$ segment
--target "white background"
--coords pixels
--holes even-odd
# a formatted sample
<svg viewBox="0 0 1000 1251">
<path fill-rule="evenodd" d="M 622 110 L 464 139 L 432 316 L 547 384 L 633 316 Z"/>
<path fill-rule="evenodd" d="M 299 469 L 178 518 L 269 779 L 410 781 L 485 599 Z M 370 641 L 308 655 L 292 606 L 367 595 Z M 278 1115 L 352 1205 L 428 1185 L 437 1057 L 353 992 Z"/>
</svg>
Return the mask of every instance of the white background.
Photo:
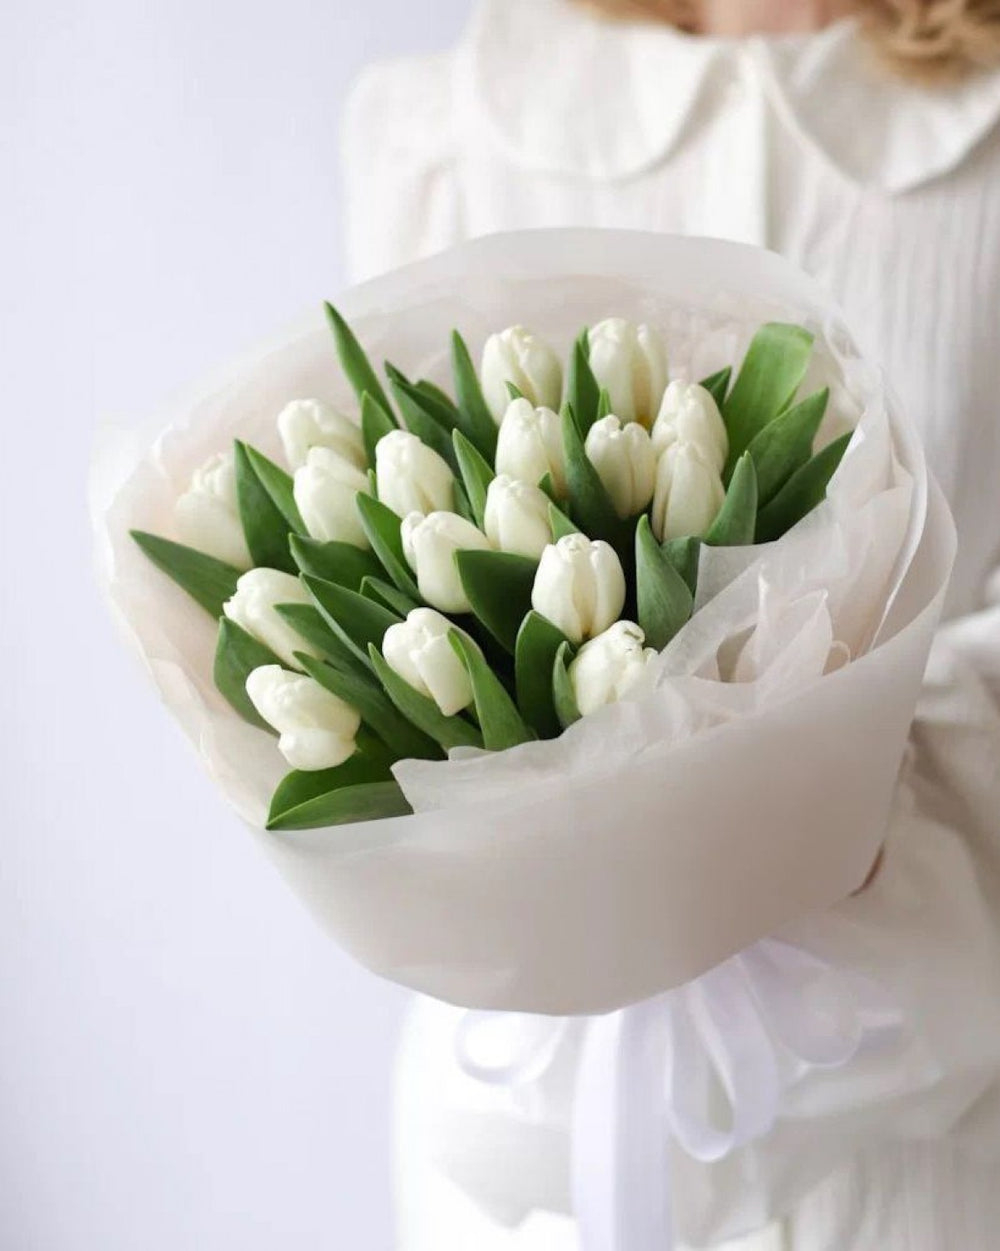
<svg viewBox="0 0 1000 1251">
<path fill-rule="evenodd" d="M 345 93 L 356 68 L 369 58 L 449 44 L 461 27 L 469 0 L 171 0 L 9 1 L 0 6 L 0 501 L 3 767 L 0 910 L 0 1251 L 384 1251 L 390 1247 L 388 1124 L 391 1059 L 406 996 L 358 969 L 321 936 L 200 772 L 190 749 L 117 639 L 92 584 L 85 483 L 96 422 L 136 423 L 180 387 L 337 290 L 342 281 L 338 209 L 337 133 Z"/>
</svg>

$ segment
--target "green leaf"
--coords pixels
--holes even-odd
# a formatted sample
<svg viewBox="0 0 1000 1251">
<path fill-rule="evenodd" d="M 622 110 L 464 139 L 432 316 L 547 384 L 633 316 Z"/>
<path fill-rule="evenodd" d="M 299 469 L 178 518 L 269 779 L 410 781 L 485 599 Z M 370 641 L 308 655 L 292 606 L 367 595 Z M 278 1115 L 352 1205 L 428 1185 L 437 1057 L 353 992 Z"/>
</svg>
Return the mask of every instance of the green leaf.
<svg viewBox="0 0 1000 1251">
<path fill-rule="evenodd" d="M 704 541 L 711 546 L 737 546 L 754 544 L 758 503 L 758 489 L 756 472 L 753 459 L 749 453 L 744 453 L 736 464 L 724 501 L 710 528 L 704 537 Z"/>
<path fill-rule="evenodd" d="M 214 617 L 221 617 L 224 603 L 233 596 L 242 570 L 194 549 L 140 530 L 130 530 L 131 536 L 151 561 Z"/>
<path fill-rule="evenodd" d="M 727 476 L 755 436 L 790 404 L 806 373 L 814 337 L 802 327 L 783 323 L 767 323 L 755 334 L 735 382 L 722 410 L 730 445 Z"/>
<path fill-rule="evenodd" d="M 693 536 L 673 538 L 662 545 L 663 553 L 684 580 L 694 597 L 696 593 L 701 545 L 701 539 Z"/>
<path fill-rule="evenodd" d="M 296 654 L 296 658 L 317 682 L 356 710 L 364 722 L 385 744 L 397 759 L 441 759 L 442 753 L 436 742 L 413 725 L 405 718 L 372 678 L 350 674 L 302 654 Z"/>
<path fill-rule="evenodd" d="M 367 598 L 404 617 L 420 605 L 420 601 L 412 599 L 384 580 L 376 577 L 366 577 L 361 583 L 361 594 Z"/>
<path fill-rule="evenodd" d="M 466 667 L 473 688 L 477 718 L 482 731 L 484 745 L 487 751 L 501 751 L 535 739 L 534 733 L 521 717 L 514 703 L 497 676 L 489 667 L 477 645 L 466 634 L 453 629 L 448 635 L 451 645 Z"/>
<path fill-rule="evenodd" d="M 598 473 L 587 456 L 572 410 L 562 415 L 563 440 L 566 460 L 566 472 L 571 518 L 591 539 L 605 539 L 618 549 L 622 545 L 626 528 L 618 515 Z"/>
<path fill-rule="evenodd" d="M 386 369 L 392 390 L 404 419 L 407 429 L 444 458 L 454 471 L 458 468 L 452 441 L 453 424 L 450 415 L 438 404 L 412 384 L 400 371 L 387 362 Z"/>
<path fill-rule="evenodd" d="M 733 367 L 728 366 L 702 380 L 700 385 L 710 393 L 721 411 L 725 402 Z"/>
<path fill-rule="evenodd" d="M 527 398 L 518 386 L 513 382 L 508 379 L 505 384 L 508 393 L 509 401 L 513 402 L 518 400 Z"/>
<path fill-rule="evenodd" d="M 366 354 L 347 323 L 328 301 L 325 305 L 326 314 L 333 333 L 338 357 L 342 368 L 360 403 L 367 392 L 387 413 L 391 413 L 391 404 Z"/>
<path fill-rule="evenodd" d="M 337 769 L 287 775 L 272 798 L 267 824 L 267 830 L 281 831 L 323 828 L 407 815 L 413 812 L 398 785 L 391 777 L 387 779 L 359 754 Z M 365 779 L 370 775 L 382 780 L 352 780 Z"/>
<path fill-rule="evenodd" d="M 537 565 L 535 560 L 506 552 L 466 550 L 455 552 L 454 559 L 463 588 L 476 617 L 509 653 L 514 654 L 518 631 L 525 616 L 531 608 L 531 597 Z"/>
<path fill-rule="evenodd" d="M 275 503 L 255 472 L 247 446 L 237 439 L 234 447 L 237 499 L 241 521 L 249 550 L 255 566 L 271 568 L 287 572 L 296 572 L 296 567 L 289 550 L 289 537 L 292 531 L 287 519 Z"/>
<path fill-rule="evenodd" d="M 291 603 L 275 605 L 275 610 L 301 637 L 312 648 L 321 653 L 323 657 L 340 669 L 363 674 L 367 672 L 367 667 L 357 656 L 330 628 L 317 608 L 313 604 Z"/>
<path fill-rule="evenodd" d="M 322 542 L 294 534 L 290 540 L 290 552 L 300 572 L 338 584 L 352 590 L 358 590 L 364 576 L 381 574 L 381 564 L 372 553 L 349 544 L 337 541 Z"/>
<path fill-rule="evenodd" d="M 554 503 L 549 503 L 549 520 L 554 542 L 567 535 L 580 532 L 578 528 Z"/>
<path fill-rule="evenodd" d="M 568 670 L 569 661 L 572 657 L 572 648 L 567 640 L 557 650 L 553 664 L 551 679 L 554 706 L 560 726 L 565 729 L 581 718 Z"/>
<path fill-rule="evenodd" d="M 453 427 L 459 424 L 461 417 L 458 407 L 452 398 L 440 387 L 428 379 L 421 379 L 412 384 L 415 388 L 437 407 L 448 414 L 450 423 Z"/>
<path fill-rule="evenodd" d="M 636 563 L 638 623 L 645 633 L 647 645 L 659 651 L 663 649 L 690 617 L 693 609 L 693 598 L 691 590 L 653 535 L 647 515 L 642 515 L 636 529 Z"/>
<path fill-rule="evenodd" d="M 814 441 L 827 407 L 830 392 L 828 387 L 808 397 L 783 413 L 764 428 L 750 443 L 748 451 L 753 460 L 757 473 L 759 498 L 762 505 L 766 505 L 793 473 L 807 463 L 811 456 Z"/>
<path fill-rule="evenodd" d="M 312 771 L 293 771 L 285 775 L 272 794 L 268 823 L 270 829 L 272 819 L 279 818 L 316 799 L 344 787 L 391 779 L 391 758 L 380 743 L 375 751 L 359 746 L 359 750 L 345 762 L 334 768 Z"/>
<path fill-rule="evenodd" d="M 462 430 L 465 435 L 486 460 L 492 462 L 496 451 L 498 427 L 485 401 L 477 373 L 466 344 L 457 330 L 452 333 L 452 371 Z"/>
<path fill-rule="evenodd" d="M 483 747 L 482 735 L 471 723 L 461 716 L 445 716 L 434 701 L 413 688 L 391 668 L 377 649 L 373 645 L 369 650 L 370 660 L 389 698 L 402 715 L 411 723 L 435 741 L 446 751 L 459 746 Z"/>
<path fill-rule="evenodd" d="M 290 531 L 302 534 L 306 533 L 306 528 L 294 499 L 292 477 L 281 468 L 250 445 L 244 444 L 247 457 L 261 485 L 270 497 L 272 502 L 285 519 Z"/>
<path fill-rule="evenodd" d="M 369 467 L 375 465 L 375 450 L 380 439 L 399 428 L 393 416 L 366 391 L 361 399 L 361 424 L 364 446 Z"/>
<path fill-rule="evenodd" d="M 492 468 L 476 447 L 460 430 L 454 430 L 453 435 L 454 449 L 460 474 L 467 493 L 475 525 L 482 528 L 484 521 L 486 498 L 489 486 L 495 476 Z"/>
<path fill-rule="evenodd" d="M 515 667 L 517 702 L 521 714 L 542 739 L 557 737 L 561 729 L 553 698 L 552 677 L 556 654 L 567 640 L 559 629 L 532 609 L 525 617 L 517 636 L 515 654 Z"/>
<path fill-rule="evenodd" d="M 455 512 L 473 525 L 478 525 L 467 493 L 463 484 L 457 478 L 454 483 L 454 499 L 453 508 Z"/>
<path fill-rule="evenodd" d="M 792 475 L 774 498 L 757 516 L 756 542 L 768 542 L 779 538 L 810 512 L 825 498 L 826 490 L 852 438 L 852 433 L 848 432 L 825 447 Z"/>
<path fill-rule="evenodd" d="M 213 678 L 217 688 L 227 701 L 243 719 L 272 733 L 272 728 L 259 716 L 246 691 L 246 680 L 254 669 L 269 665 L 286 666 L 271 650 L 229 619 L 224 617 L 220 622 L 213 668 Z"/>
<path fill-rule="evenodd" d="M 357 593 L 332 583 L 303 574 L 302 580 L 323 616 L 335 634 L 362 662 L 365 667 L 369 668 L 368 648 L 371 643 L 380 648 L 386 630 L 403 618 Z"/>
<path fill-rule="evenodd" d="M 419 601 L 419 593 L 404 553 L 401 535 L 401 521 L 397 514 L 377 500 L 367 495 L 358 493 L 355 502 L 362 526 L 374 552 L 394 585 L 410 599 Z"/>
<path fill-rule="evenodd" d="M 598 415 L 600 400 L 600 389 L 589 364 L 589 351 L 585 329 L 575 342 L 571 353 L 566 385 L 563 411 L 572 410 L 581 437 L 585 437 Z"/>
<path fill-rule="evenodd" d="M 601 420 L 612 413 L 612 406 L 610 394 L 607 389 L 602 387 L 599 392 L 596 420 Z"/>
</svg>

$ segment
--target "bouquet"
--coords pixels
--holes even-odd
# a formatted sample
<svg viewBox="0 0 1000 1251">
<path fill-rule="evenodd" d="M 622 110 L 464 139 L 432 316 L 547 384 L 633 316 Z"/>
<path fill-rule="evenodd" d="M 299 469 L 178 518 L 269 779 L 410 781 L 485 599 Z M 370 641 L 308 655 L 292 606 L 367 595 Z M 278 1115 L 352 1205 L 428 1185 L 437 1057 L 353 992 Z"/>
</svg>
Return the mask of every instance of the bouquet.
<svg viewBox="0 0 1000 1251">
<path fill-rule="evenodd" d="M 311 324 L 186 410 L 131 472 L 104 514 L 110 592 L 165 694 L 229 795 L 320 920 L 371 969 L 463 1006 L 559 1013 L 603 1012 L 684 983 L 806 911 L 840 899 L 863 881 L 875 860 L 952 554 L 949 520 L 913 435 L 821 296 L 783 261 L 736 245 L 604 232 L 542 232 L 481 241 L 345 294 L 322 327 Z"/>
</svg>

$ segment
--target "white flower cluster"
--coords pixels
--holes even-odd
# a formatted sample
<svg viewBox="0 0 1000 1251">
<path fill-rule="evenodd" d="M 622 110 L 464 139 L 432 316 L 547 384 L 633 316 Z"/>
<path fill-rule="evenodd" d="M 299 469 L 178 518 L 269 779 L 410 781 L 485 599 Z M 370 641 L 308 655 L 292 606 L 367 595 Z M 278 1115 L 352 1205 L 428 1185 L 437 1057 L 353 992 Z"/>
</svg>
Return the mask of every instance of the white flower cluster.
<svg viewBox="0 0 1000 1251">
<path fill-rule="evenodd" d="M 573 532 L 553 541 L 550 493 L 560 503 L 568 497 L 567 456 L 559 412 L 563 382 L 560 361 L 548 343 L 519 325 L 489 337 L 482 355 L 480 387 L 498 428 L 494 468 L 479 528 L 457 512 L 456 480 L 446 460 L 414 434 L 398 428 L 384 435 L 375 446 L 374 473 L 370 478 L 360 421 L 312 398 L 291 402 L 278 416 L 277 427 L 292 482 L 294 504 L 311 539 L 370 548 L 357 505 L 357 495 L 372 493 L 400 518 L 403 551 L 424 604 L 388 630 L 383 645 L 384 660 L 398 676 L 451 717 L 474 702 L 468 672 L 447 638 L 459 617 L 472 611 L 453 556 L 467 550 L 497 550 L 538 561 L 531 604 L 578 649 L 568 671 L 578 709 L 583 716 L 628 693 L 653 655 L 639 626 L 620 619 L 627 600 L 626 576 L 612 546 Z M 656 329 L 612 317 L 588 332 L 589 365 L 611 411 L 591 425 L 584 449 L 620 519 L 634 519 L 647 510 L 657 539 L 704 535 L 724 500 L 722 472 L 729 451 L 725 427 L 713 396 L 698 384 L 668 380 L 665 345 Z M 245 688 L 258 713 L 280 733 L 279 748 L 297 769 L 331 769 L 351 755 L 360 721 L 355 711 L 302 671 L 294 653 L 313 653 L 275 606 L 311 602 L 298 580 L 281 571 L 259 568 L 244 573 L 224 614 L 273 651 L 285 667 L 266 665 L 252 671 Z M 184 542 L 243 570 L 252 563 L 240 522 L 233 457 L 228 453 L 199 468 L 177 506 L 177 527 Z"/>
</svg>

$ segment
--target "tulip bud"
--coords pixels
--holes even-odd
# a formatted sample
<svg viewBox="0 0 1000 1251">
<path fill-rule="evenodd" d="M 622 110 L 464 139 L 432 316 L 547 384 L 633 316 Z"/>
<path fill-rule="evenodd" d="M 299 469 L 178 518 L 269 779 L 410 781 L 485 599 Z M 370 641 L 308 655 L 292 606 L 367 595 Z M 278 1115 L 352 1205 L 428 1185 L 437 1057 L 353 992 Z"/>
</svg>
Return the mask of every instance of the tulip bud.
<svg viewBox="0 0 1000 1251">
<path fill-rule="evenodd" d="M 481 384 L 485 400 L 498 424 L 506 412 L 510 399 L 507 383 L 513 383 L 534 407 L 543 406 L 555 409 L 559 406 L 562 387 L 562 372 L 559 360 L 549 345 L 522 326 L 514 326 L 490 337 L 484 347 L 481 370 Z"/>
<path fill-rule="evenodd" d="M 258 714 L 279 733 L 278 748 L 289 764 L 296 770 L 313 771 L 337 767 L 353 755 L 356 749 L 355 739 L 361 720 L 356 710 L 310 677 L 291 673 L 276 665 L 268 665 L 252 670 L 246 681 L 246 691 Z"/>
<path fill-rule="evenodd" d="M 214 456 L 194 472 L 187 492 L 179 497 L 175 505 L 175 519 L 180 542 L 241 569 L 246 569 L 253 563 L 246 542 L 240 518 L 236 489 L 234 456 L 231 451 Z"/>
<path fill-rule="evenodd" d="M 446 461 L 412 433 L 396 430 L 382 437 L 375 448 L 376 477 L 379 500 L 403 518 L 411 512 L 426 514 L 437 511 L 450 511 L 454 503 L 454 477 Z"/>
<path fill-rule="evenodd" d="M 652 443 L 658 456 L 673 442 L 687 442 L 695 445 L 705 459 L 721 473 L 727 459 L 729 447 L 727 432 L 717 404 L 710 392 L 698 384 L 675 380 L 668 385 L 652 431 Z"/>
<path fill-rule="evenodd" d="M 623 425 L 617 416 L 609 415 L 593 424 L 588 432 L 585 448 L 588 458 L 594 466 L 612 501 L 620 518 L 633 517 L 645 510 L 653 495 L 656 471 L 656 458 L 649 434 L 644 427 L 633 421 Z"/>
<path fill-rule="evenodd" d="M 242 575 L 237 583 L 235 595 L 224 604 L 224 615 L 270 649 L 289 667 L 300 668 L 294 657 L 294 652 L 316 653 L 299 635 L 275 610 L 275 605 L 288 603 L 307 604 L 312 602 L 310 596 L 298 579 L 283 572 L 267 568 L 255 568 Z"/>
<path fill-rule="evenodd" d="M 532 607 L 560 629 L 572 643 L 601 634 L 617 619 L 625 603 L 626 583 L 621 564 L 613 548 L 603 541 L 591 541 L 584 534 L 574 533 L 562 538 L 543 552 L 532 590 Z"/>
<path fill-rule="evenodd" d="M 355 503 L 358 492 L 367 493 L 370 485 L 366 474 L 328 447 L 317 446 L 309 449 L 305 463 L 295 471 L 293 490 L 294 499 L 309 535 L 322 542 L 341 541 L 366 550 L 370 546 Z"/>
<path fill-rule="evenodd" d="M 661 541 L 682 537 L 700 537 L 709 529 L 724 501 L 725 491 L 719 472 L 703 455 L 696 445 L 684 442 L 675 442 L 668 445 L 658 463 L 656 484 L 651 519 L 654 532 Z"/>
<path fill-rule="evenodd" d="M 511 477 L 535 486 L 546 474 L 550 474 L 557 494 L 563 497 L 566 492 L 565 452 L 562 435 L 562 422 L 557 413 L 546 407 L 534 407 L 528 399 L 517 399 L 509 404 L 503 417 L 499 432 L 495 461 L 497 474 Z"/>
<path fill-rule="evenodd" d="M 620 318 L 611 318 L 597 324 L 589 331 L 588 338 L 590 367 L 599 385 L 609 393 L 611 410 L 624 422 L 639 421 L 648 428 L 656 415 L 667 383 L 667 365 L 665 345 L 657 330 L 645 324 L 636 325 Z"/>
<path fill-rule="evenodd" d="M 279 414 L 277 424 L 288 465 L 293 471 L 305 464 L 309 450 L 318 446 L 330 448 L 359 470 L 363 470 L 367 463 L 362 433 L 358 422 L 319 400 L 305 399 L 290 402 Z"/>
<path fill-rule="evenodd" d="M 448 618 L 431 608 L 417 608 L 410 612 L 405 621 L 390 626 L 383 637 L 382 650 L 385 661 L 394 672 L 418 692 L 434 701 L 443 715 L 452 716 L 473 703 L 473 692 L 467 669 L 450 644 L 448 634 L 454 627 Z"/>
<path fill-rule="evenodd" d="M 617 621 L 601 634 L 585 643 L 569 666 L 568 673 L 579 712 L 585 716 L 603 706 L 620 700 L 638 681 L 647 665 L 657 654 L 656 649 L 642 647 L 646 637 L 640 626 L 628 621 Z"/>
<path fill-rule="evenodd" d="M 549 512 L 550 502 L 548 497 L 539 487 L 501 474 L 492 480 L 488 488 L 485 506 L 484 529 L 487 537 L 494 546 L 503 551 L 537 559 L 552 540 Z"/>
<path fill-rule="evenodd" d="M 425 516 L 419 513 L 411 513 L 402 522 L 401 535 L 405 557 L 416 575 L 420 595 L 428 603 L 445 613 L 466 613 L 471 611 L 454 559 L 455 552 L 465 550 L 491 550 L 490 541 L 472 523 L 454 513 L 437 511 Z"/>
</svg>

